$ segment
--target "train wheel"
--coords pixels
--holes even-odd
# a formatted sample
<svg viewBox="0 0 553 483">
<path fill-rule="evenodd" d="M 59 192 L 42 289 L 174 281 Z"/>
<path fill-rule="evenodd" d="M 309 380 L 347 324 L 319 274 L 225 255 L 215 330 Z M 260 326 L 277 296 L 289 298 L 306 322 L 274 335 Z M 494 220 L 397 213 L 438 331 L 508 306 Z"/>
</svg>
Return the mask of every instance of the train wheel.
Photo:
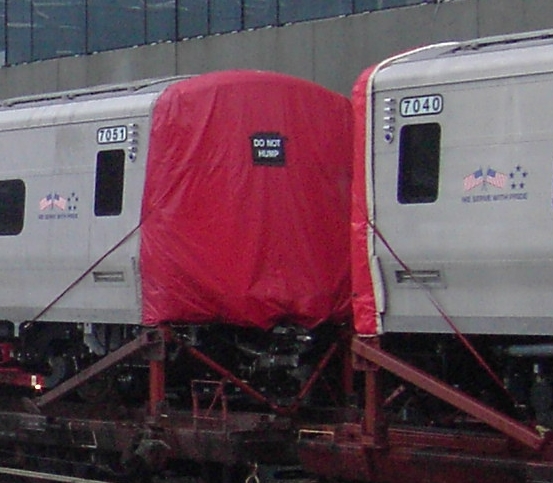
<svg viewBox="0 0 553 483">
<path fill-rule="evenodd" d="M 46 359 L 46 371 L 44 379 L 46 388 L 50 389 L 56 386 L 66 379 L 73 373 L 73 369 L 71 361 L 68 356 L 51 350 Z"/>
</svg>

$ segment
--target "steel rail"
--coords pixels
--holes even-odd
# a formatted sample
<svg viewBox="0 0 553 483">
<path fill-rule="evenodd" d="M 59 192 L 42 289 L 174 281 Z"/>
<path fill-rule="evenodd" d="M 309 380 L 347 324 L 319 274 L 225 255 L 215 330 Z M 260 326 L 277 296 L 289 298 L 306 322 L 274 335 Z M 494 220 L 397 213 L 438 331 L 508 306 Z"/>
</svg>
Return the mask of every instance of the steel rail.
<svg viewBox="0 0 553 483">
<path fill-rule="evenodd" d="M 33 478 L 35 479 L 54 482 L 69 483 L 110 483 L 105 481 L 87 479 L 76 477 L 66 476 L 34 471 L 20 469 L 5 467 L 0 467 L 0 475 L 7 475 L 19 477 Z"/>
</svg>

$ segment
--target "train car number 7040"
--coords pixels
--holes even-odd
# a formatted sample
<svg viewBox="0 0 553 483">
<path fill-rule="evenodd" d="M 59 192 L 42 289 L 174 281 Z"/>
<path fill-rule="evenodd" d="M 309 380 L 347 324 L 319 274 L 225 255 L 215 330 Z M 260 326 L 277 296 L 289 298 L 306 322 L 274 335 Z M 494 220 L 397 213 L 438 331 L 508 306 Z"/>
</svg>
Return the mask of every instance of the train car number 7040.
<svg viewBox="0 0 553 483">
<path fill-rule="evenodd" d="M 443 105 L 443 99 L 441 95 L 434 95 L 411 97 L 403 98 L 400 103 L 400 116 L 407 117 L 436 114 L 442 113 Z"/>
</svg>

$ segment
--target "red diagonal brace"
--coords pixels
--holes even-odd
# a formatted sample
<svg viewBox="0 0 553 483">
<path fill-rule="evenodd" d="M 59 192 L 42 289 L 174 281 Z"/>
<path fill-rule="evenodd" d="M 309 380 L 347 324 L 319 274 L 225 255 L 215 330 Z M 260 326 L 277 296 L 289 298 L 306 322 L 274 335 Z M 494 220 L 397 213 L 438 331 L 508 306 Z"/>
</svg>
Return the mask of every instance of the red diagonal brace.
<svg viewBox="0 0 553 483">
<path fill-rule="evenodd" d="M 32 403 L 39 409 L 70 392 L 82 384 L 118 363 L 128 357 L 140 351 L 157 346 L 158 348 L 162 348 L 164 343 L 162 333 L 155 330 L 142 333 L 138 338 L 137 338 L 110 353 L 98 361 L 54 388 L 42 396 L 33 400 Z M 162 356 L 160 356 L 150 354 L 150 358 L 157 359 Z"/>
<path fill-rule="evenodd" d="M 437 397 L 528 447 L 538 451 L 543 445 L 546 440 L 532 429 L 525 425 L 483 404 L 475 399 L 397 358 L 370 343 L 370 339 L 365 341 L 355 336 L 352 342 L 352 349 L 354 354 L 375 364 Z"/>
<path fill-rule="evenodd" d="M 202 362 L 229 381 L 234 384 L 251 397 L 256 400 L 267 405 L 276 413 L 282 415 L 289 415 L 289 409 L 277 405 L 273 403 L 267 398 L 236 376 L 229 370 L 225 368 L 212 359 L 193 347 L 185 345 L 183 345 L 190 355 Z"/>
</svg>

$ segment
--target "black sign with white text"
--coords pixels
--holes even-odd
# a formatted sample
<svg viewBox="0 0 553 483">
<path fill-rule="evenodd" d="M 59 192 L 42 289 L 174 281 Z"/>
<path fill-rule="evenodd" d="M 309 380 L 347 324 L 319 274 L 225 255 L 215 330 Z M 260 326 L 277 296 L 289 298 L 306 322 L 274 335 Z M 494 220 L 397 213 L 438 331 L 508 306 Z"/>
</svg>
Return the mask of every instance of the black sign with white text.
<svg viewBox="0 0 553 483">
<path fill-rule="evenodd" d="M 285 150 L 284 148 L 285 138 L 277 133 L 256 133 L 250 137 L 252 151 L 253 161 L 255 165 L 278 166 L 284 166 L 285 162 Z"/>
</svg>

